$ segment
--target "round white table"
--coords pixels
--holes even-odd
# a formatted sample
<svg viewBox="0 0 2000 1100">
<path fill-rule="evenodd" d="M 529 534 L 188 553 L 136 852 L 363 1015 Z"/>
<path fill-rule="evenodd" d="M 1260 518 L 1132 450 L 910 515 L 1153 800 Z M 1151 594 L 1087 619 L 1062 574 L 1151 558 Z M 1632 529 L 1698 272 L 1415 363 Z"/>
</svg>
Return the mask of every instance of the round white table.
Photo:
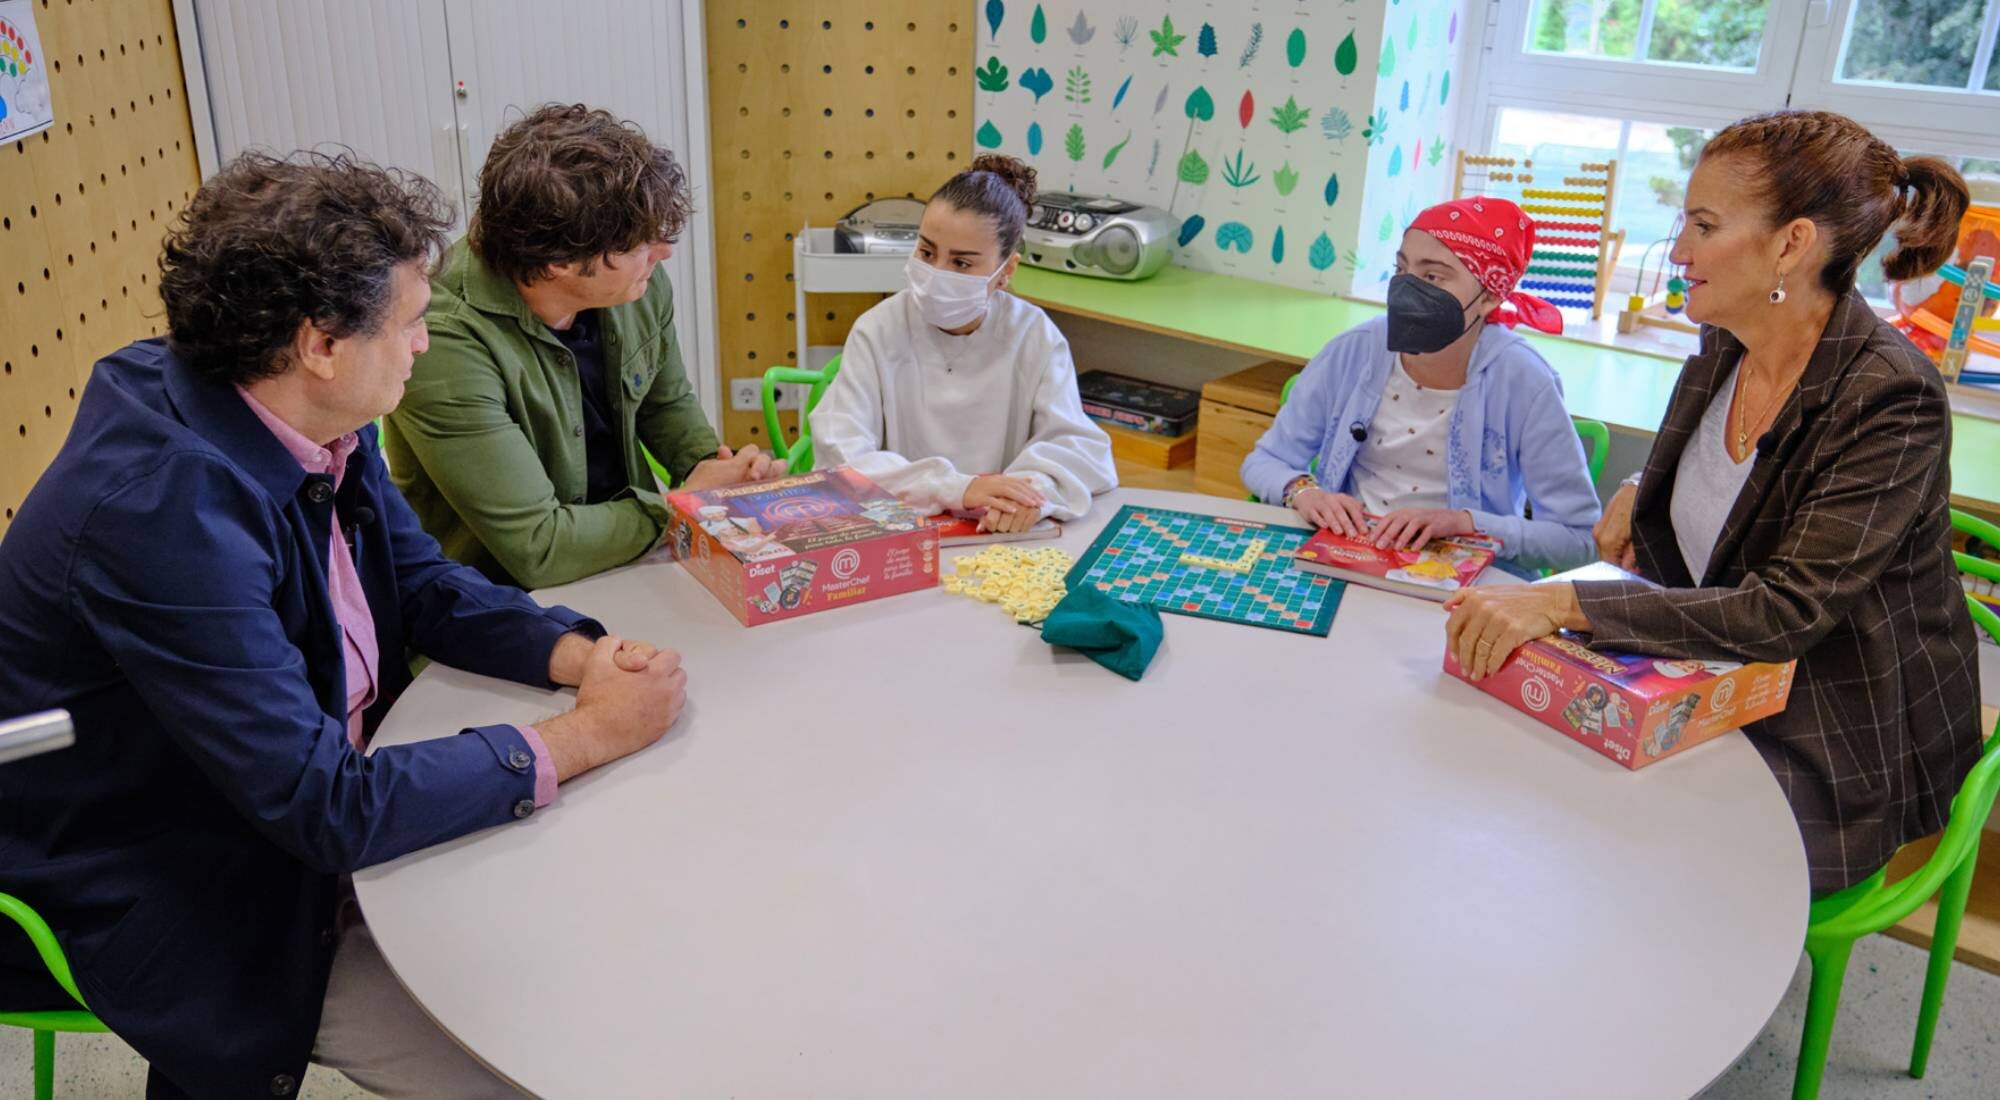
<svg viewBox="0 0 2000 1100">
<path fill-rule="evenodd" d="M 537 1096 L 574 1097 L 1688 1097 L 1728 1067 L 1762 1028 L 1793 976 L 1807 920 L 1807 869 L 1798 832 L 1772 776 L 1740 734 L 1631 773 L 1440 672 L 1443 613 L 1422 601 L 1350 586 L 1328 639 L 1169 615 L 1161 651 L 1138 684 L 1048 645 L 993 606 L 932 590 L 746 630 L 672 561 L 658 558 L 540 595 L 596 616 L 612 631 L 683 649 L 692 699 L 679 724 L 655 747 L 564 785 L 556 803 L 531 817 L 357 874 L 358 896 L 387 959 L 426 1009 L 481 1059 Z M 386 743 L 448 734 L 468 724 L 533 721 L 563 707 L 557 695 L 431 666 L 400 701 L 378 735 Z M 1287 511 L 1203 496 L 1121 490 L 1067 529 L 1059 545 L 1078 556 L 1123 502 L 1284 522 Z"/>
</svg>

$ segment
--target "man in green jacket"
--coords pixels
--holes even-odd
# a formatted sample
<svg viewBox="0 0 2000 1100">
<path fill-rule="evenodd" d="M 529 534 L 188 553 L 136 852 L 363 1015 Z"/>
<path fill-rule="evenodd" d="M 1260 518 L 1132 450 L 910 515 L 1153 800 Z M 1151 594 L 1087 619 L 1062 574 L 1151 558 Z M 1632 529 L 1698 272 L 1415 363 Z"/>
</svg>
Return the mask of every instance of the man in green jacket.
<svg viewBox="0 0 2000 1100">
<path fill-rule="evenodd" d="M 385 421 L 386 451 L 394 482 L 446 553 L 500 581 L 540 589 L 627 563 L 657 545 L 666 515 L 645 452 L 649 451 L 681 488 L 713 488 L 782 472 L 754 446 L 735 454 L 720 444 L 697 403 L 678 352 L 671 286 L 656 271 L 691 212 L 687 179 L 669 152 L 603 110 L 549 104 L 515 123 L 497 138 L 478 177 L 480 198 L 467 237 L 448 249 L 432 281 L 428 351 L 417 357 L 402 403 Z"/>
</svg>

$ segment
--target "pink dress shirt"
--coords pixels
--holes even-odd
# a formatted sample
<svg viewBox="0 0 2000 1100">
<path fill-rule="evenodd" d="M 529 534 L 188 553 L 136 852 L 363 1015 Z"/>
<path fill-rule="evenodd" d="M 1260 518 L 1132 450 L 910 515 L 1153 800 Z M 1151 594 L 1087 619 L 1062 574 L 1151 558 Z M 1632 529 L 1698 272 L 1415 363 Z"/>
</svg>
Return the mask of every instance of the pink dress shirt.
<svg viewBox="0 0 2000 1100">
<path fill-rule="evenodd" d="M 357 751 L 365 751 L 363 713 L 377 698 L 377 672 L 380 661 L 373 617 L 337 512 L 331 518 L 328 583 L 330 600 L 342 633 L 346 675 L 349 741 Z M 330 474 L 338 490 L 347 461 L 358 444 L 358 436 L 350 431 L 325 448 L 312 441 L 269 410 L 240 386 L 238 392 L 249 407 L 308 473 Z M 552 802 L 558 785 L 553 760 L 538 732 L 532 726 L 519 726 L 519 731 L 535 758 L 534 802 L 538 808 Z"/>
</svg>

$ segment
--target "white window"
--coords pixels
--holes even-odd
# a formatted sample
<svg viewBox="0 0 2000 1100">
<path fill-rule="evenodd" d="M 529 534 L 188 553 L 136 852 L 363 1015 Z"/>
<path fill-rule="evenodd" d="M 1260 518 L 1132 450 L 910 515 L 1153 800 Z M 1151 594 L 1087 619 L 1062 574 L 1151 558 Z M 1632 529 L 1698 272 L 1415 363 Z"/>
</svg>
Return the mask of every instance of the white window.
<svg viewBox="0 0 2000 1100">
<path fill-rule="evenodd" d="M 1612 225 L 1628 232 L 1613 290 L 1627 294 L 1649 244 L 1671 233 L 1688 170 L 1709 136 L 1738 118 L 1787 106 L 1831 110 L 1850 116 L 1904 152 L 1938 154 L 1961 168 L 1987 202 L 2000 192 L 2000 0 L 1488 0 L 1479 74 L 1466 106 L 1473 151 L 1532 157 L 1555 165 L 1615 157 L 1620 167 Z M 1887 292 L 1870 283 L 1871 298 Z"/>
</svg>

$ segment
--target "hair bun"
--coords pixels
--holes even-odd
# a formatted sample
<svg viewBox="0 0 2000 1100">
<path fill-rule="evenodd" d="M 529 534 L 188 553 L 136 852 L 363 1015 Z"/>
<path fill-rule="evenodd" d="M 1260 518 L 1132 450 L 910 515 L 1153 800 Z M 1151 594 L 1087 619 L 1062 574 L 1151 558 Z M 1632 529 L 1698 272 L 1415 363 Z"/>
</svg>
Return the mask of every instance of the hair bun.
<svg viewBox="0 0 2000 1100">
<path fill-rule="evenodd" d="M 1020 159 L 1010 156 L 989 153 L 976 156 L 969 171 L 991 173 L 1001 178 L 1020 199 L 1024 207 L 1033 207 L 1037 193 L 1037 171 Z"/>
<path fill-rule="evenodd" d="M 1956 250 L 1961 221 L 1970 203 L 1969 191 L 1961 175 L 1950 164 L 1936 157 L 1909 157 L 1901 160 L 1902 187 L 1907 189 L 1895 228 L 1897 248 L 1882 261 L 1885 273 L 1890 279 L 1899 281 L 1927 275 L 1947 263 Z"/>
</svg>

